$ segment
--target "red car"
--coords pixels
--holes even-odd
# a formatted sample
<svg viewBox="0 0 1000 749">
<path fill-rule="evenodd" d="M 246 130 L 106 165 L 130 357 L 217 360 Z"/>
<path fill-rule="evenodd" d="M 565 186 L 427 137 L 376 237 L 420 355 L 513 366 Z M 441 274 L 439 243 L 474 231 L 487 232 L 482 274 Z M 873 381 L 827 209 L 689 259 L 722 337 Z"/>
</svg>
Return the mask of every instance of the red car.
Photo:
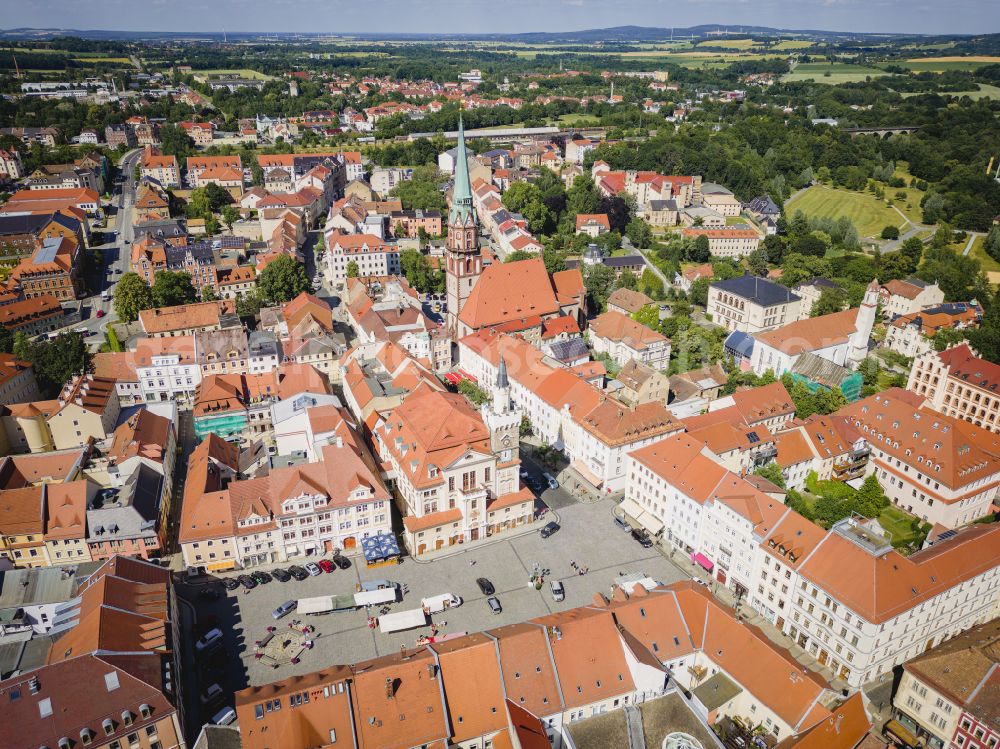
<svg viewBox="0 0 1000 749">
<path fill-rule="evenodd" d="M 95 313 L 97 318 L 102 318 L 106 314 L 104 310 L 99 310 Z"/>
<path fill-rule="evenodd" d="M 324 559 L 318 562 L 318 566 L 326 573 L 332 573 L 336 568 L 330 560 Z"/>
</svg>

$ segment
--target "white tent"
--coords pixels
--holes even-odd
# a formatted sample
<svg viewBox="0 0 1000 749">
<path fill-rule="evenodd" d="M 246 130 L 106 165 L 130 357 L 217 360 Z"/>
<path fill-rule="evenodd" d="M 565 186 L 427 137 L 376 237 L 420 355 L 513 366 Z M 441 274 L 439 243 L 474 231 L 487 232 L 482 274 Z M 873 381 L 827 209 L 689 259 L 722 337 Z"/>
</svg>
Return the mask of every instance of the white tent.
<svg viewBox="0 0 1000 749">
<path fill-rule="evenodd" d="M 387 633 L 406 630 L 427 625 L 427 616 L 422 609 L 413 609 L 389 614 L 378 617 L 378 623 L 381 632 Z"/>
<path fill-rule="evenodd" d="M 363 591 L 354 594 L 354 599 L 356 606 L 360 607 L 376 605 L 387 603 L 396 602 L 398 593 L 397 588 L 384 588 L 379 590 Z"/>
<path fill-rule="evenodd" d="M 327 612 L 333 610 L 333 596 L 328 595 L 299 599 L 296 611 L 299 614 L 315 614 Z"/>
</svg>

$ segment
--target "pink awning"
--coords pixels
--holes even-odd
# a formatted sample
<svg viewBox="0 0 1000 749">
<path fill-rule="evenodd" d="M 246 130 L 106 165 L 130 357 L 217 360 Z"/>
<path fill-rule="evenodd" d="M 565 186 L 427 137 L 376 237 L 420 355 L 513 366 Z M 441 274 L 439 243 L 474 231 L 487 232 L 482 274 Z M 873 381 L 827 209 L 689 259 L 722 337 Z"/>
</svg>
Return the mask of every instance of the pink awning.
<svg viewBox="0 0 1000 749">
<path fill-rule="evenodd" d="M 691 554 L 691 560 L 710 573 L 714 567 L 714 563 L 703 554 L 699 552 Z"/>
</svg>

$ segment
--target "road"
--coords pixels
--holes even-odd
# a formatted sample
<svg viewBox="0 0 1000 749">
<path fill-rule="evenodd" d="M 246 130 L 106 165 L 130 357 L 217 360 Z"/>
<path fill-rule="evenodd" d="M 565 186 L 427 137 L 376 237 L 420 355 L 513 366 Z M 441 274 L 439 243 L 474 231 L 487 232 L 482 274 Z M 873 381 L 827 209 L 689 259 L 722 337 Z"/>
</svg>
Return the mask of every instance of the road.
<svg viewBox="0 0 1000 749">
<path fill-rule="evenodd" d="M 668 279 L 664 273 L 659 269 L 652 259 L 649 258 L 642 249 L 635 247 L 627 237 L 622 237 L 622 248 L 628 250 L 633 250 L 639 253 L 645 260 L 648 268 L 660 279 L 663 284 L 665 289 L 669 288 L 673 283 L 673 279 Z"/>
</svg>

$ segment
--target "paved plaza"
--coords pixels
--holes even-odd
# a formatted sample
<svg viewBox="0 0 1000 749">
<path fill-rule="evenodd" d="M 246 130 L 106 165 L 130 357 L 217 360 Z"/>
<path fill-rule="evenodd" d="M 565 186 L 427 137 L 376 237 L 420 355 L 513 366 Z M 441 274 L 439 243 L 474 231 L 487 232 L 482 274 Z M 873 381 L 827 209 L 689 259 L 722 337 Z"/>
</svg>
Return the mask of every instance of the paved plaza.
<svg viewBox="0 0 1000 749">
<path fill-rule="evenodd" d="M 248 592 L 237 590 L 214 601 L 198 601 L 197 635 L 211 626 L 220 626 L 226 634 L 226 658 L 222 664 L 228 689 L 234 690 L 316 670 L 335 663 L 350 663 L 414 646 L 418 638 L 430 634 L 430 626 L 385 635 L 368 627 L 364 609 L 310 616 L 288 615 L 280 624 L 296 619 L 315 627 L 314 647 L 302 654 L 298 664 L 283 664 L 276 669 L 254 657 L 254 645 L 275 622 L 270 613 L 285 600 L 324 595 L 353 593 L 360 581 L 388 579 L 406 586 L 409 592 L 390 609 L 394 612 L 419 608 L 421 598 L 448 592 L 463 598 L 463 605 L 430 617 L 440 634 L 480 631 L 591 603 L 595 592 L 608 593 L 618 574 L 640 572 L 668 584 L 686 576 L 655 549 L 644 549 L 611 521 L 612 500 L 566 506 L 558 514 L 561 530 L 544 540 L 536 530 L 508 539 L 492 541 L 423 563 L 407 558 L 402 565 L 368 570 L 354 558 L 352 568 L 288 583 L 274 581 Z M 504 611 L 494 616 L 476 583 L 476 577 L 487 577 L 493 584 Z M 540 591 L 528 584 L 534 565 L 551 571 Z M 548 583 L 552 578 L 564 582 L 565 600 L 557 604 L 552 598 Z M 577 574 L 569 562 L 590 568 L 585 577 Z"/>
</svg>

